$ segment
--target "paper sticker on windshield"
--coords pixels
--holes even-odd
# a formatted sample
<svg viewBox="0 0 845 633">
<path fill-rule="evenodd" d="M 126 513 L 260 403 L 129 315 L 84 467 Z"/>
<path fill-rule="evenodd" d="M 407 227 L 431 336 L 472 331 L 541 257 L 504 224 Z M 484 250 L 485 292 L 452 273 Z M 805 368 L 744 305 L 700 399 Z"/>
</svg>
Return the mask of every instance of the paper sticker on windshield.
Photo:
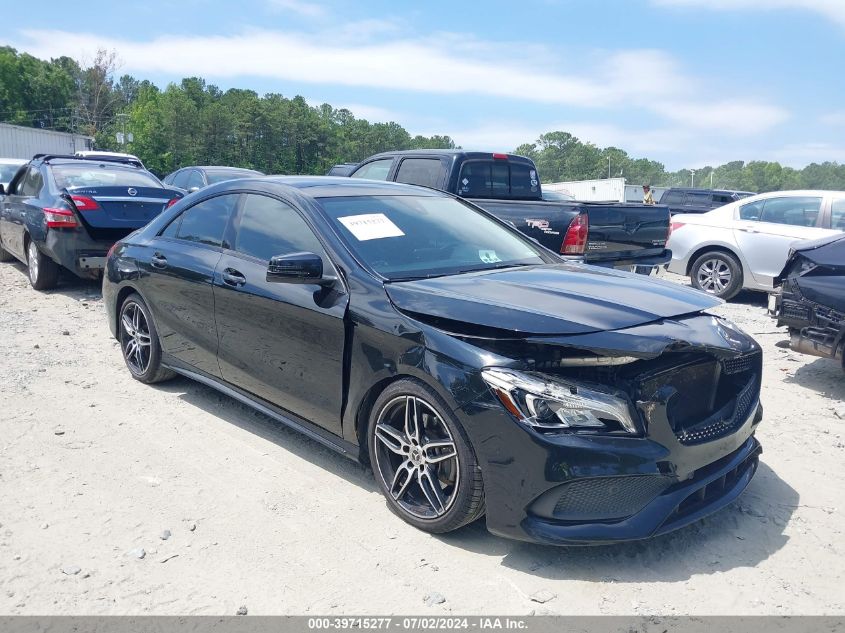
<svg viewBox="0 0 845 633">
<path fill-rule="evenodd" d="M 392 237 L 396 237 L 406 235 L 391 220 L 381 213 L 376 213 L 342 217 L 338 219 L 353 235 L 357 240 L 362 241 Z"/>
<path fill-rule="evenodd" d="M 482 262 L 490 264 L 495 263 L 502 261 L 497 255 L 495 251 L 491 250 L 479 250 L 478 252 L 479 258 Z"/>
</svg>

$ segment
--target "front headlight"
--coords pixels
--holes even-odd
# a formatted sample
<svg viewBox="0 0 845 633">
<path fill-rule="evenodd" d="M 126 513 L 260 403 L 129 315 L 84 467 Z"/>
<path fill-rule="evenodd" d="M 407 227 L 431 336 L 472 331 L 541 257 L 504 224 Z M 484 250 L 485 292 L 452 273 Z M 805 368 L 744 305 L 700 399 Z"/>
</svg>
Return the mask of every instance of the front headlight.
<svg viewBox="0 0 845 633">
<path fill-rule="evenodd" d="M 556 379 L 540 374 L 501 368 L 485 368 L 481 373 L 483 378 L 500 400 L 505 408 L 521 422 L 532 427 L 543 429 L 567 429 L 572 431 L 637 433 L 637 427 L 632 418 L 630 405 L 626 399 L 596 390 L 574 382 Z"/>
</svg>

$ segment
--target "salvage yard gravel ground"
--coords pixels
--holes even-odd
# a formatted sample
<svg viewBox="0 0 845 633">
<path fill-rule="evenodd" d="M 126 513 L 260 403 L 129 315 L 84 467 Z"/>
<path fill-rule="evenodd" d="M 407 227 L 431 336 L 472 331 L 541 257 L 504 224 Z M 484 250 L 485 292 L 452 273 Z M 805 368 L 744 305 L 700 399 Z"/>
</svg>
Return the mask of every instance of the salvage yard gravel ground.
<svg viewBox="0 0 845 633">
<path fill-rule="evenodd" d="M 151 388 L 133 380 L 125 369 L 117 343 L 109 336 L 98 285 L 68 278 L 52 293 L 33 292 L 21 264 L 0 264 L 0 614 L 358 614 L 844 614 L 845 526 L 845 438 L 845 375 L 835 362 L 799 354 L 777 346 L 786 336 L 765 314 L 765 295 L 744 295 L 715 311 L 734 320 L 764 347 L 765 363 L 762 399 L 766 414 L 757 434 L 764 448 L 760 470 L 745 493 L 724 511 L 682 530 L 653 540 L 601 547 L 555 548 L 510 541 L 488 534 L 481 521 L 449 535 L 433 537 L 402 522 L 389 511 L 369 471 L 203 385 L 181 378 Z"/>
</svg>

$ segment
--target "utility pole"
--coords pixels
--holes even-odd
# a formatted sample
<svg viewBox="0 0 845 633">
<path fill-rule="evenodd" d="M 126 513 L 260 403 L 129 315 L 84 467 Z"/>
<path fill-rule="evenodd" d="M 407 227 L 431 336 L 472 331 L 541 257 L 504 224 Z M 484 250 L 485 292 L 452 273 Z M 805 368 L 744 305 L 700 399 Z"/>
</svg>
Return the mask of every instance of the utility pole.
<svg viewBox="0 0 845 633">
<path fill-rule="evenodd" d="M 115 116 L 121 120 L 122 131 L 119 136 L 118 140 L 121 145 L 126 145 L 126 120 L 129 115 L 125 113 L 119 113 Z"/>
<path fill-rule="evenodd" d="M 691 178 L 691 188 L 695 187 L 694 186 L 694 178 L 696 171 L 697 170 L 691 169 L 690 168 Z"/>
<path fill-rule="evenodd" d="M 714 170 L 711 170 L 710 175 L 710 188 L 712 191 L 713 187 L 713 180 Z"/>
<path fill-rule="evenodd" d="M 608 179 L 612 178 L 611 177 L 611 159 L 609 155 L 608 157 Z"/>
</svg>

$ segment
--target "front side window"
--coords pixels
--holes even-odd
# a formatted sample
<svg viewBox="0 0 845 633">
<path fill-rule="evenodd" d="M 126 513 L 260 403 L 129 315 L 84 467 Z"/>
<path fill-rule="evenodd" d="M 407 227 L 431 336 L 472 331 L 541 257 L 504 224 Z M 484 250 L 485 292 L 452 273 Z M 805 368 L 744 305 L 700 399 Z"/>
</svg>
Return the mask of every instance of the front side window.
<svg viewBox="0 0 845 633">
<path fill-rule="evenodd" d="M 695 193 L 691 192 L 686 194 L 684 205 L 701 206 L 705 206 L 710 204 L 711 199 L 709 194 L 705 193 Z"/>
<path fill-rule="evenodd" d="M 683 199 L 683 193 L 675 191 L 668 191 L 663 194 L 660 200 L 660 204 L 675 204 L 682 203 Z"/>
<path fill-rule="evenodd" d="M 400 164 L 396 178 L 397 182 L 434 188 L 440 187 L 447 171 L 439 159 L 409 158 L 403 160 Z"/>
<path fill-rule="evenodd" d="M 204 187 L 204 183 L 202 175 L 198 170 L 192 170 L 188 179 L 187 186 L 188 189 L 200 189 Z"/>
<path fill-rule="evenodd" d="M 323 198 L 319 200 L 330 220 L 354 253 L 372 269 L 387 279 L 394 280 L 455 274 L 461 272 L 546 263 L 540 251 L 514 231 L 508 229 L 464 203 L 454 199 L 436 196 L 359 196 L 351 197 Z"/>
<path fill-rule="evenodd" d="M 254 194 L 246 194 L 240 214 L 234 250 L 267 262 L 274 256 L 303 252 L 310 252 L 320 255 L 326 261 L 327 257 L 319 241 L 301 216 L 290 205 L 271 197 Z"/>
<path fill-rule="evenodd" d="M 224 246 L 229 247 L 224 242 L 224 234 L 230 218 L 238 202 L 239 194 L 228 194 L 207 199 L 194 205 L 186 210 L 164 230 L 162 236 L 174 236 L 179 239 L 219 247 Z"/>
<path fill-rule="evenodd" d="M 98 164 L 67 164 L 51 166 L 51 172 L 57 188 L 64 189 L 117 186 L 130 187 L 150 187 L 161 188 L 159 181 L 148 172 L 134 168 L 124 168 Z"/>
<path fill-rule="evenodd" d="M 357 178 L 379 180 L 387 180 L 393 162 L 393 158 L 372 161 L 364 165 L 353 173 L 351 177 Z"/>
<path fill-rule="evenodd" d="M 190 170 L 181 170 L 174 175 L 172 182 L 173 185 L 182 189 L 188 189 L 188 179 L 190 174 Z"/>
</svg>

